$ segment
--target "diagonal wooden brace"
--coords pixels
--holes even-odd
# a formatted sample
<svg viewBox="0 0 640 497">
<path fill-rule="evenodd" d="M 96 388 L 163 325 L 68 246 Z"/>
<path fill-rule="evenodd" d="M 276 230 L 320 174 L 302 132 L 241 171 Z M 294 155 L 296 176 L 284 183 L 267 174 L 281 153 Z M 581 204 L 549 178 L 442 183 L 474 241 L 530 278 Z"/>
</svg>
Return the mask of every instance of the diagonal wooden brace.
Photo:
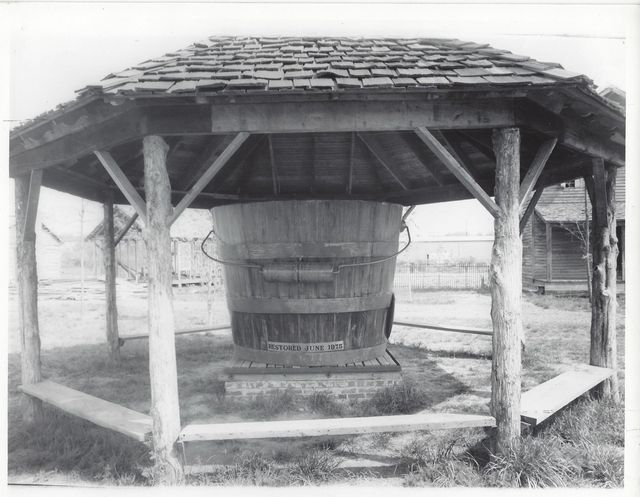
<svg viewBox="0 0 640 497">
<path fill-rule="evenodd" d="M 134 208 L 141 219 L 146 223 L 146 206 L 145 202 L 109 152 L 105 151 L 94 151 L 94 153 L 120 190 Z"/>
<path fill-rule="evenodd" d="M 232 141 L 211 164 L 186 195 L 181 200 L 175 208 L 169 221 L 169 225 L 173 224 L 183 211 L 189 206 L 214 178 L 217 174 L 238 150 L 245 141 L 249 138 L 250 134 L 245 132 L 239 132 Z"/>
<path fill-rule="evenodd" d="M 436 138 L 425 128 L 418 128 L 414 130 L 416 134 L 427 146 L 442 162 L 449 170 L 467 189 L 494 217 L 498 217 L 499 209 L 497 205 L 475 180 Z"/>
</svg>

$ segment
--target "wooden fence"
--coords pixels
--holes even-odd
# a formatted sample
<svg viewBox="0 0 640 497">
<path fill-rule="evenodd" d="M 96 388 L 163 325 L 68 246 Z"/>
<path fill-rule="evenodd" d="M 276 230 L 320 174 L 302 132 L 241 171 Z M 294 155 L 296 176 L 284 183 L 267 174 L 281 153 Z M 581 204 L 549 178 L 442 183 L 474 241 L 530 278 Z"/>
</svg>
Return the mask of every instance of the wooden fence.
<svg viewBox="0 0 640 497">
<path fill-rule="evenodd" d="M 412 291 L 446 289 L 483 289 L 489 286 L 489 264 L 485 263 L 398 263 L 395 274 L 394 287 L 397 291 Z"/>
</svg>

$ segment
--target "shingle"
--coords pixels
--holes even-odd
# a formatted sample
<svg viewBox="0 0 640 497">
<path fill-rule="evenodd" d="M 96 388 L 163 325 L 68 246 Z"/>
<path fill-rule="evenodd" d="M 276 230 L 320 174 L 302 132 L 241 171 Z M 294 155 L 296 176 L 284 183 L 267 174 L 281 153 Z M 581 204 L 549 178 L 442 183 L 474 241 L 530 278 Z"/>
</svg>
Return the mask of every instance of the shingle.
<svg viewBox="0 0 640 497">
<path fill-rule="evenodd" d="M 530 60 L 530 57 L 511 53 L 505 53 L 497 56 L 498 58 L 505 59 L 511 61 L 518 62 Z"/>
<path fill-rule="evenodd" d="M 355 87 L 360 88 L 362 85 L 359 79 L 353 78 L 336 78 L 336 82 L 339 88 L 340 87 Z"/>
<path fill-rule="evenodd" d="M 405 77 L 401 77 L 403 78 L 392 78 L 392 80 L 395 86 L 417 86 L 417 81 L 413 78 Z"/>
<path fill-rule="evenodd" d="M 316 77 L 337 77 L 346 78 L 349 76 L 349 72 L 347 70 L 332 68 L 320 70 L 316 73 Z"/>
<path fill-rule="evenodd" d="M 449 80 L 445 77 L 442 77 L 435 76 L 431 77 L 422 77 L 417 79 L 417 82 L 422 85 L 447 85 L 451 84 Z"/>
<path fill-rule="evenodd" d="M 515 75 L 511 75 L 507 76 L 484 76 L 484 79 L 490 83 L 495 84 L 528 84 L 526 77 Z"/>
<path fill-rule="evenodd" d="M 215 73 L 215 78 L 218 79 L 226 79 L 230 80 L 240 78 L 241 74 L 239 71 L 220 71 Z"/>
<path fill-rule="evenodd" d="M 349 73 L 352 77 L 357 77 L 355 78 L 362 77 L 367 77 L 371 75 L 371 72 L 367 69 L 351 69 L 350 68 Z"/>
<path fill-rule="evenodd" d="M 246 78 L 247 79 L 236 79 L 228 80 L 227 88 L 232 88 L 236 89 L 241 88 L 265 88 L 267 85 L 267 80 L 262 80 Z"/>
<path fill-rule="evenodd" d="M 457 84 L 486 84 L 486 80 L 481 77 L 476 76 L 462 77 L 457 77 L 453 76 L 448 78 L 452 83 Z"/>
<path fill-rule="evenodd" d="M 195 82 L 198 89 L 217 89 L 226 87 L 229 82 L 225 80 L 213 79 L 202 79 L 204 80 L 199 80 Z M 172 87 L 173 91 L 175 87 Z"/>
<path fill-rule="evenodd" d="M 169 91 L 171 93 L 194 92 L 196 88 L 197 81 L 179 81 L 172 86 Z"/>
<path fill-rule="evenodd" d="M 334 82 L 332 79 L 326 78 L 312 78 L 309 82 L 310 86 L 314 88 L 333 88 L 334 86 Z"/>
<path fill-rule="evenodd" d="M 152 81 L 150 82 L 141 82 L 135 83 L 134 87 L 136 91 L 165 91 L 172 87 L 176 83 L 169 81 Z"/>
<path fill-rule="evenodd" d="M 306 79 L 310 78 L 314 76 L 314 72 L 312 71 L 289 71 L 284 73 L 284 78 L 291 79 Z"/>
<path fill-rule="evenodd" d="M 393 82 L 390 78 L 386 77 L 373 77 L 367 78 L 362 79 L 362 83 L 364 87 L 390 87 L 394 86 Z"/>
<path fill-rule="evenodd" d="M 396 71 L 392 69 L 380 68 L 373 68 L 375 69 L 371 69 L 371 74 L 374 76 L 396 76 Z"/>
<path fill-rule="evenodd" d="M 268 86 L 269 89 L 290 89 L 294 86 L 293 85 L 291 80 L 270 80 Z"/>
<path fill-rule="evenodd" d="M 455 73 L 459 75 L 460 76 L 481 76 L 485 75 L 490 74 L 486 69 L 482 68 L 462 68 L 458 69 L 454 69 Z"/>
<path fill-rule="evenodd" d="M 504 67 L 487 67 L 486 70 L 487 70 L 489 74 L 498 76 L 499 75 L 507 75 L 514 74 L 514 73 L 510 68 Z"/>
<path fill-rule="evenodd" d="M 582 77 L 584 77 L 584 75 L 580 73 L 576 73 L 559 68 L 555 68 L 542 71 L 542 73 L 553 77 L 553 78 L 564 79 L 572 79 Z"/>
<path fill-rule="evenodd" d="M 284 79 L 284 72 L 279 70 L 271 71 L 260 70 L 254 72 L 254 77 L 258 79 L 279 80 Z"/>
<path fill-rule="evenodd" d="M 397 71 L 399 76 L 414 77 L 420 77 L 433 75 L 433 71 L 429 69 L 425 68 L 398 68 Z"/>
<path fill-rule="evenodd" d="M 308 88 L 310 85 L 309 79 L 293 79 L 293 82 L 294 88 Z"/>
</svg>

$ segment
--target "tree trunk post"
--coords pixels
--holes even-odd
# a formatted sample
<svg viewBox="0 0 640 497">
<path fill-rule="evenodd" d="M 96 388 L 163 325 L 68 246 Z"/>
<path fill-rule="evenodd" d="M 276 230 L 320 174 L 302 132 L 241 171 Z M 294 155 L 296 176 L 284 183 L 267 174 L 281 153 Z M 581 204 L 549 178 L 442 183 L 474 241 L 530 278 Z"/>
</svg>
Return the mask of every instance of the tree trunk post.
<svg viewBox="0 0 640 497">
<path fill-rule="evenodd" d="M 15 193 L 16 251 L 17 279 L 19 303 L 19 323 L 21 335 L 21 381 L 23 385 L 41 382 L 41 368 L 39 326 L 38 319 L 38 284 L 36 258 L 35 213 L 28 215 L 28 209 L 37 209 L 40 183 L 36 180 L 32 181 L 33 175 L 15 177 Z M 32 397 L 23 395 L 23 420 L 29 424 L 39 422 L 44 418 L 42 402 Z"/>
<path fill-rule="evenodd" d="M 494 222 L 494 237 L 490 273 L 492 302 L 491 313 L 493 327 L 491 384 L 492 388 L 491 409 L 497 425 L 495 441 L 495 448 L 498 453 L 503 453 L 519 441 L 520 433 L 521 355 L 521 344 L 523 333 L 521 314 L 522 268 L 522 244 L 519 233 L 520 142 L 520 134 L 517 128 L 493 130 L 493 146 L 496 157 L 496 174 L 495 201 L 499 208 L 499 212 Z"/>
<path fill-rule="evenodd" d="M 107 192 L 104 203 L 104 243 L 103 256 L 105 276 L 106 318 L 106 337 L 109 350 L 109 359 L 114 362 L 120 361 L 120 349 L 117 316 L 116 289 L 116 261 L 114 237 L 114 216 L 113 195 Z"/>
<path fill-rule="evenodd" d="M 172 258 L 169 220 L 172 214 L 170 182 L 166 168 L 166 156 L 169 148 L 160 136 L 146 136 L 143 141 L 147 219 L 145 230 L 145 239 L 147 247 L 148 277 L 149 366 L 151 389 L 151 413 L 153 421 L 153 453 L 155 468 L 155 473 L 159 483 L 175 484 L 183 479 L 183 470 L 176 451 L 176 442 L 181 429 L 180 419 L 175 344 L 175 329 L 172 296 Z"/>
<path fill-rule="evenodd" d="M 596 396 L 619 402 L 620 400 L 617 371 L 616 317 L 617 299 L 616 291 L 617 283 L 617 268 L 618 242 L 616 234 L 615 197 L 616 168 L 612 166 L 605 168 L 602 159 L 595 159 L 593 165 L 593 186 L 592 205 L 593 233 L 592 310 L 590 334 L 590 365 L 611 368 L 616 372 L 610 379 L 604 381 L 594 392 Z"/>
</svg>

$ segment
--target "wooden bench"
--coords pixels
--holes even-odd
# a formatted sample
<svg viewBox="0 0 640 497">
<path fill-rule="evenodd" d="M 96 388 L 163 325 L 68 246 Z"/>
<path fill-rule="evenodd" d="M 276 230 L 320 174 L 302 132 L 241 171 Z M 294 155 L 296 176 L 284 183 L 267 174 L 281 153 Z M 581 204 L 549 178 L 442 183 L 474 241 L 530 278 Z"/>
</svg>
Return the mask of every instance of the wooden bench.
<svg viewBox="0 0 640 497">
<path fill-rule="evenodd" d="M 84 419 L 102 427 L 118 432 L 142 442 L 146 441 L 152 429 L 152 418 L 127 408 L 95 397 L 47 380 L 39 383 L 19 386 L 19 390 L 28 395 L 39 399 L 60 409 L 65 412 Z"/>
<path fill-rule="evenodd" d="M 495 427 L 495 420 L 492 416 L 443 413 L 421 413 L 412 415 L 315 419 L 211 424 L 195 424 L 186 426 L 180 433 L 178 441 L 183 442 L 278 438 L 351 435 L 369 433 L 414 431 L 480 427 Z"/>
<path fill-rule="evenodd" d="M 535 427 L 552 415 L 614 374 L 612 369 L 590 366 L 584 366 L 581 370 L 566 372 L 525 392 L 521 397 L 521 420 Z"/>
</svg>

